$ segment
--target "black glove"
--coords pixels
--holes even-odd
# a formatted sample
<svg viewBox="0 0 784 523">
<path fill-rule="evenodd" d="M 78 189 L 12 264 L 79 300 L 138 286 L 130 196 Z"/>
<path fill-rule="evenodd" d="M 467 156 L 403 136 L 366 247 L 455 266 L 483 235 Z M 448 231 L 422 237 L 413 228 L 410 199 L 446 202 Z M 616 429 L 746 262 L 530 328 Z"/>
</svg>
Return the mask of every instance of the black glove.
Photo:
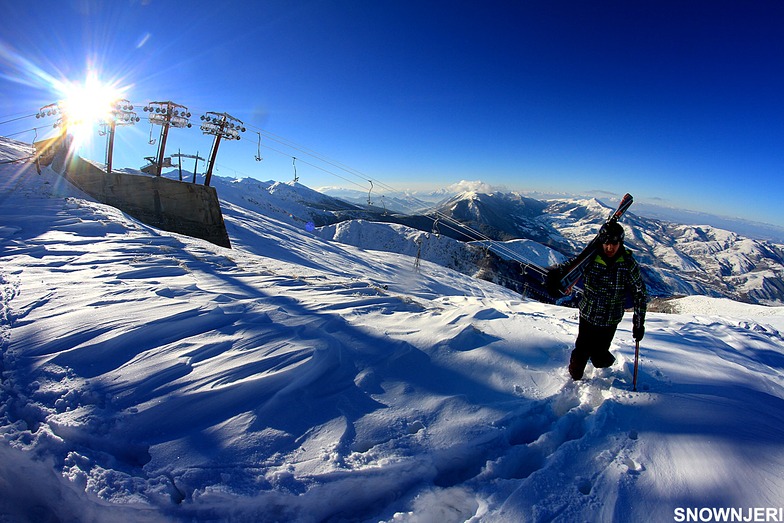
<svg viewBox="0 0 784 523">
<path fill-rule="evenodd" d="M 546 279 L 546 286 L 548 291 L 552 297 L 559 297 L 563 295 L 561 291 L 560 282 L 561 279 L 566 272 L 564 267 L 560 265 L 556 265 L 548 268 Z"/>
<path fill-rule="evenodd" d="M 633 316 L 633 336 L 634 340 L 639 341 L 643 339 L 645 332 L 643 315 L 639 315 L 635 312 Z"/>
</svg>

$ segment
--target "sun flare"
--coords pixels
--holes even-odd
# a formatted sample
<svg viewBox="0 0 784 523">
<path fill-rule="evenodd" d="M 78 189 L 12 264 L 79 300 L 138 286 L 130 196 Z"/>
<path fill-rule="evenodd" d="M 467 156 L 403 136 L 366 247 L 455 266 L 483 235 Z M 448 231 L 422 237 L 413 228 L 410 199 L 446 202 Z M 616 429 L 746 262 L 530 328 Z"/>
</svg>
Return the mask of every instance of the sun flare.
<svg viewBox="0 0 784 523">
<path fill-rule="evenodd" d="M 77 145 L 88 142 L 95 134 L 95 125 L 108 119 L 113 105 L 122 96 L 122 90 L 113 85 L 101 81 L 95 71 L 89 71 L 83 83 L 63 83 L 58 89 L 63 97 L 59 104 L 63 115 L 63 122 Z"/>
</svg>

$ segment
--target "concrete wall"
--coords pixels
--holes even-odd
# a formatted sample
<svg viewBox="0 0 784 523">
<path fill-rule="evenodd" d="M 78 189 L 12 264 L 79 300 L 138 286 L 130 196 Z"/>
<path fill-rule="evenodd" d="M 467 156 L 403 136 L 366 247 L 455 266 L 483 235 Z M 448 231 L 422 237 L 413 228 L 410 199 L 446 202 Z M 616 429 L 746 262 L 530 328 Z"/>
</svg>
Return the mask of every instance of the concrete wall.
<svg viewBox="0 0 784 523">
<path fill-rule="evenodd" d="M 114 173 L 108 174 L 77 156 L 69 158 L 64 143 L 53 156 L 51 166 L 73 184 L 100 202 L 113 206 L 149 225 L 165 230 L 203 239 L 224 247 L 231 247 L 215 188 L 153 176 Z"/>
</svg>

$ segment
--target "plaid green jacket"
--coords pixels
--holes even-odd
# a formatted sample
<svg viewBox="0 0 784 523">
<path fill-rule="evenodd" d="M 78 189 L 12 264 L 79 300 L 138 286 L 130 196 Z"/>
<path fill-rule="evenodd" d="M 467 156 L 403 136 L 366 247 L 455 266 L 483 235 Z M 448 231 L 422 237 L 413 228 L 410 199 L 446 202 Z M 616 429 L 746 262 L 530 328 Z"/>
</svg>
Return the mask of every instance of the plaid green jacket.
<svg viewBox="0 0 784 523">
<path fill-rule="evenodd" d="M 579 306 L 581 317 L 590 323 L 597 326 L 613 326 L 618 324 L 623 318 L 627 294 L 632 296 L 634 311 L 634 325 L 643 325 L 647 306 L 647 289 L 640 272 L 639 266 L 629 250 L 624 248 L 622 252 L 613 260 L 606 260 L 602 254 L 597 254 L 593 261 L 586 266 L 583 274 L 584 292 Z"/>
</svg>

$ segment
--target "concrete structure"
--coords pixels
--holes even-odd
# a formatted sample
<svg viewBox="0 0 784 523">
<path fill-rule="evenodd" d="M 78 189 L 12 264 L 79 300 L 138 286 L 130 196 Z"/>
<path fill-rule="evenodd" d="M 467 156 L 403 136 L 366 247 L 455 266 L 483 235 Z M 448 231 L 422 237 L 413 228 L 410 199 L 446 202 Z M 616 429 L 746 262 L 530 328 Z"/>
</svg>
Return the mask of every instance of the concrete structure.
<svg viewBox="0 0 784 523">
<path fill-rule="evenodd" d="M 215 188 L 153 176 L 113 173 L 109 174 L 76 156 L 68 156 L 67 139 L 60 139 L 59 143 L 50 141 L 35 143 L 37 155 L 41 164 L 49 165 L 71 183 L 100 202 L 113 206 L 146 224 L 165 230 L 203 239 L 224 247 L 231 247 Z"/>
</svg>

